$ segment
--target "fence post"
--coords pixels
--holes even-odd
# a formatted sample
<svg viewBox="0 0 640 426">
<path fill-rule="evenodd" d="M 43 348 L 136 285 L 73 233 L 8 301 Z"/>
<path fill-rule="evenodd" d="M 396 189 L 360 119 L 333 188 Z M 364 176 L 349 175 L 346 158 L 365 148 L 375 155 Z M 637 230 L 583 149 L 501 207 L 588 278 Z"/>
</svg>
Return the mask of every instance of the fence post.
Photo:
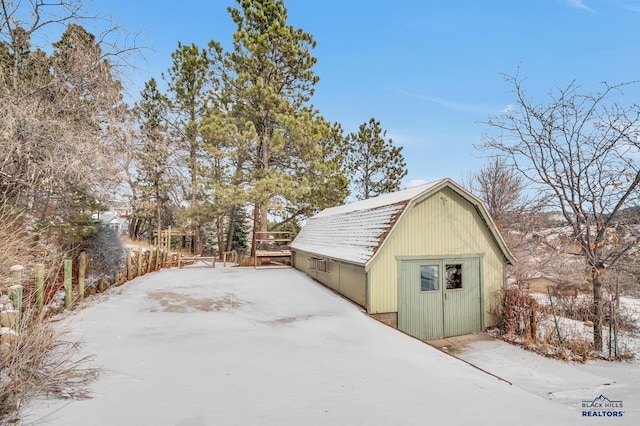
<svg viewBox="0 0 640 426">
<path fill-rule="evenodd" d="M 132 250 L 131 248 L 127 248 L 127 280 L 131 280 L 133 279 L 133 275 L 132 256 Z"/>
<path fill-rule="evenodd" d="M 550 291 L 550 287 L 547 287 L 548 296 L 550 301 L 550 304 L 554 319 L 556 332 L 557 333 L 557 337 L 559 341 L 560 345 L 563 345 L 562 340 L 559 328 L 557 317 L 555 313 L 552 296 Z"/>
<path fill-rule="evenodd" d="M 36 288 L 35 298 L 36 306 L 38 310 L 42 310 L 44 302 L 44 264 L 36 264 L 36 274 L 35 278 Z"/>
<path fill-rule="evenodd" d="M 21 283 L 22 277 L 22 272 L 25 268 L 21 265 L 14 265 L 10 268 L 11 276 L 11 280 L 12 284 L 9 288 L 9 296 L 12 301 L 14 308 L 17 312 L 18 318 L 20 318 L 22 313 L 23 299 L 23 287 Z"/>
<path fill-rule="evenodd" d="M 162 268 L 161 263 L 161 257 L 162 249 L 158 247 L 154 249 L 155 251 L 155 271 L 157 271 Z"/>
<path fill-rule="evenodd" d="M 79 258 L 78 281 L 78 293 L 80 299 L 84 299 L 85 295 L 85 279 L 87 263 L 87 255 L 85 251 L 81 251 Z"/>
<path fill-rule="evenodd" d="M 537 316 L 536 312 L 537 308 L 537 300 L 532 298 L 530 302 L 531 316 L 530 322 L 531 326 L 531 337 L 534 343 L 538 342 L 537 341 Z"/>
<path fill-rule="evenodd" d="M 141 248 L 138 249 L 137 264 L 137 277 L 141 276 L 143 272 L 142 264 L 143 262 L 143 249 Z"/>
<path fill-rule="evenodd" d="M 65 299 L 65 308 L 69 311 L 72 307 L 72 260 L 68 259 L 64 261 L 64 277 Z"/>
</svg>

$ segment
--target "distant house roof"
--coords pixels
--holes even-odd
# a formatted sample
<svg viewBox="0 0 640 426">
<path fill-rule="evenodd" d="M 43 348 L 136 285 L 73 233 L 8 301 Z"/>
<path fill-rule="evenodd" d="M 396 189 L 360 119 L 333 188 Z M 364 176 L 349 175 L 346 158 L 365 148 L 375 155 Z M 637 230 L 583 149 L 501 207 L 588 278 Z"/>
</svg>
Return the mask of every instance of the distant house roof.
<svg viewBox="0 0 640 426">
<path fill-rule="evenodd" d="M 443 179 L 400 191 L 344 205 L 326 209 L 309 219 L 291 245 L 292 250 L 303 252 L 365 266 L 371 261 L 382 244 L 409 205 L 428 196 L 446 186 L 450 187 L 475 205 L 509 262 L 513 263 L 515 260 L 508 250 L 481 201 L 469 193 L 449 179 Z"/>
</svg>

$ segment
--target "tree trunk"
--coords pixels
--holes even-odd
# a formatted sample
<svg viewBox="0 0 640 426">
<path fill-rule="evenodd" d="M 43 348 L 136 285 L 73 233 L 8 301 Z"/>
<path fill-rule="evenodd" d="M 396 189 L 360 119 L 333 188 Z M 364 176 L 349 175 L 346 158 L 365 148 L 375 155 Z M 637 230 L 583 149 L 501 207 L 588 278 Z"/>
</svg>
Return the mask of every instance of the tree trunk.
<svg viewBox="0 0 640 426">
<path fill-rule="evenodd" d="M 230 212 L 229 217 L 229 223 L 226 242 L 226 251 L 228 252 L 233 250 L 233 240 L 235 232 L 236 220 L 237 209 L 237 205 L 233 205 Z"/>
<path fill-rule="evenodd" d="M 260 207 L 258 203 L 257 202 L 254 206 L 254 211 L 252 239 L 251 252 L 251 256 L 255 258 L 256 252 L 256 234 L 259 230 L 260 224 Z"/>
<path fill-rule="evenodd" d="M 602 283 L 600 279 L 601 271 L 596 267 L 592 265 L 591 276 L 593 287 L 593 312 L 594 316 L 593 323 L 593 329 L 594 349 L 597 351 L 603 351 L 603 342 L 602 327 L 603 323 L 602 296 Z"/>
<path fill-rule="evenodd" d="M 216 220 L 216 230 L 218 249 L 218 253 L 217 255 L 219 259 L 222 259 L 222 254 L 225 250 L 224 225 L 224 215 L 220 214 Z"/>
<path fill-rule="evenodd" d="M 259 149 L 260 157 L 259 168 L 263 175 L 263 177 L 267 175 L 270 168 L 271 149 L 269 135 L 270 132 L 268 122 L 269 124 L 269 117 L 264 115 L 263 122 L 263 128 L 261 132 Z M 255 203 L 254 210 L 254 226 L 252 250 L 251 249 L 252 256 L 255 256 L 256 246 L 256 232 L 267 232 L 267 221 L 268 209 L 259 201 Z"/>
<path fill-rule="evenodd" d="M 157 231 L 156 247 L 160 247 L 161 235 L 162 227 L 161 216 L 161 207 L 158 194 L 156 194 L 156 233 Z"/>
<path fill-rule="evenodd" d="M 188 135 L 189 143 L 189 165 L 191 176 L 191 204 L 190 206 L 192 210 L 196 209 L 198 200 L 197 193 L 198 184 L 197 177 L 197 142 L 195 139 L 195 135 Z M 192 233 L 191 250 L 194 255 L 202 254 L 204 246 L 202 242 L 200 224 L 198 214 L 194 217 L 192 217 Z M 191 119 L 194 120 L 193 113 Z"/>
</svg>

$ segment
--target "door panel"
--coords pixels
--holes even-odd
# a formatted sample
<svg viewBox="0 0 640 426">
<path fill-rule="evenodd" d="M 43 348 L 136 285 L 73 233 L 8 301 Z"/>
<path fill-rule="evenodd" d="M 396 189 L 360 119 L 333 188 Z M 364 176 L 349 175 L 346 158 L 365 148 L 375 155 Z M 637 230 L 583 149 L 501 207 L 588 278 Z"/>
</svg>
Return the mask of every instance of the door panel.
<svg viewBox="0 0 640 426">
<path fill-rule="evenodd" d="M 462 258 L 458 259 L 409 260 L 398 262 L 398 328 L 407 333 L 424 340 L 453 336 L 481 331 L 481 304 L 479 258 Z"/>
<path fill-rule="evenodd" d="M 398 287 L 399 297 L 398 328 L 405 332 L 421 339 L 443 337 L 442 286 L 442 267 L 441 262 L 417 261 L 401 261 L 400 266 L 399 283 Z"/>
<path fill-rule="evenodd" d="M 445 259 L 443 263 L 446 272 L 444 296 L 444 335 L 448 337 L 477 332 L 481 331 L 481 312 L 479 262 L 479 258 L 469 259 Z"/>
</svg>

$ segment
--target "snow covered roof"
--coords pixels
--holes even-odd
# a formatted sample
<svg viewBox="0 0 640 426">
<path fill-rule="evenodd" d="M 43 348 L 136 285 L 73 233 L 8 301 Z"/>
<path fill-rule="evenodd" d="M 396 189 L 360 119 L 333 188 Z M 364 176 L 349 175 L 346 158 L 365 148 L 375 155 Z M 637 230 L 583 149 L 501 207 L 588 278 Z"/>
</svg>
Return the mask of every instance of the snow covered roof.
<svg viewBox="0 0 640 426">
<path fill-rule="evenodd" d="M 326 209 L 309 219 L 292 244 L 292 249 L 361 265 L 365 265 L 373 256 L 382 242 L 406 207 L 413 200 L 445 180 L 440 180 L 400 191 L 344 205 Z"/>
<path fill-rule="evenodd" d="M 362 210 L 369 210 L 400 203 L 405 203 L 420 195 L 444 180 L 436 181 L 420 185 L 403 190 L 387 194 L 380 195 L 376 197 L 326 209 L 317 214 L 314 218 L 338 214 L 342 214 Z"/>
<path fill-rule="evenodd" d="M 446 178 L 392 193 L 344 205 L 326 209 L 309 219 L 291 245 L 292 250 L 304 252 L 317 256 L 329 258 L 364 266 L 372 259 L 383 242 L 407 207 L 413 201 L 432 191 L 436 191 L 444 185 L 448 186 L 457 191 L 475 205 L 509 262 L 514 263 L 515 261 L 493 223 L 481 201 L 465 190 L 450 179 Z"/>
</svg>

